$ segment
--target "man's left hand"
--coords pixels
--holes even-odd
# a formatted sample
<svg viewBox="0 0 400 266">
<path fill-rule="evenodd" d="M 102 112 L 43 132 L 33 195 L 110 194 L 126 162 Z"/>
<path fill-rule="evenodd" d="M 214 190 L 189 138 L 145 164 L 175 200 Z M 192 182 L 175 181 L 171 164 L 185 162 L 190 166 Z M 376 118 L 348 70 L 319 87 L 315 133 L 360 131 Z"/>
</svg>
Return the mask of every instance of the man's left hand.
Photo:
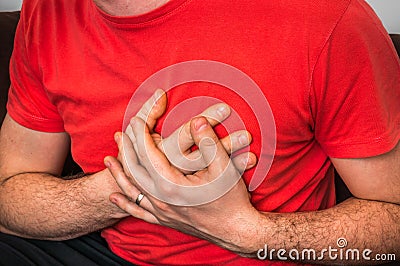
<svg viewBox="0 0 400 266">
<path fill-rule="evenodd" d="M 117 135 L 116 139 L 120 152 L 120 159 L 122 150 L 126 160 L 119 161 L 112 157 L 108 157 L 108 167 L 121 189 L 126 194 L 116 193 L 110 195 L 110 200 L 118 206 L 135 217 L 153 223 L 161 224 L 178 230 L 213 242 L 220 246 L 242 254 L 253 253 L 258 247 L 249 248 L 250 239 L 244 239 L 252 234 L 248 233 L 258 229 L 257 224 L 262 215 L 250 204 L 248 191 L 241 177 L 241 172 L 254 166 L 256 162 L 255 154 L 249 153 L 242 157 L 242 163 L 233 165 L 225 149 L 209 123 L 203 116 L 192 119 L 190 126 L 190 133 L 195 143 L 199 148 L 200 154 L 208 167 L 195 173 L 185 175 L 171 164 L 155 143 L 145 122 L 137 117 L 132 120 L 131 125 L 134 136 L 133 140 L 122 134 Z M 188 194 L 181 191 L 178 187 L 198 189 L 211 182 L 216 185 L 216 190 L 220 195 L 212 200 L 199 205 L 186 201 Z M 140 206 L 134 202 L 141 192 L 145 196 L 140 202 Z M 166 202 L 159 199 L 160 195 L 171 200 Z M 233 184 L 228 189 L 223 185 L 230 182 Z M 194 193 L 194 197 L 203 195 Z M 180 202 L 183 204 L 173 204 L 173 202 Z M 130 172 L 134 177 L 130 177 Z"/>
</svg>

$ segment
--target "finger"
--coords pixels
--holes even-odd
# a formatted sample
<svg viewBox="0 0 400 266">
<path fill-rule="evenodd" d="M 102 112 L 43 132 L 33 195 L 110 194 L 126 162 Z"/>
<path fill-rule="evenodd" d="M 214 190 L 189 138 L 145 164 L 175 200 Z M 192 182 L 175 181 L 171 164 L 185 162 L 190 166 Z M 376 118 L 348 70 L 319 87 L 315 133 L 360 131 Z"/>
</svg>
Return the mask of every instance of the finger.
<svg viewBox="0 0 400 266">
<path fill-rule="evenodd" d="M 136 142 L 135 138 L 128 137 L 128 135 L 124 133 L 120 132 L 116 132 L 114 135 L 114 139 L 118 147 L 119 151 L 118 158 L 122 163 L 126 170 L 128 165 L 127 162 L 130 162 L 137 165 L 140 164 L 138 160 L 135 152 L 133 147 Z M 133 131 L 132 134 L 133 136 Z"/>
<path fill-rule="evenodd" d="M 162 138 L 160 134 L 156 133 L 152 133 L 151 135 L 154 142 L 155 142 L 155 143 L 157 147 L 162 140 Z"/>
<path fill-rule="evenodd" d="M 127 177 L 121 164 L 117 159 L 111 156 L 107 156 L 104 161 L 106 166 L 122 191 L 126 196 L 132 199 L 136 199 L 136 197 L 142 192 L 131 182 L 132 180 L 128 177 Z M 146 196 L 141 202 L 140 206 L 148 210 L 152 210 L 153 209 L 151 204 L 148 200 Z M 136 173 L 134 174 L 138 174 L 140 173 Z M 146 174 L 148 173 L 143 173 Z"/>
<path fill-rule="evenodd" d="M 232 161 L 239 173 L 242 173 L 247 170 L 252 168 L 256 165 L 257 159 L 254 153 L 248 152 L 244 153 L 242 153 L 236 156 L 232 159 Z"/>
<path fill-rule="evenodd" d="M 153 130 L 158 118 L 162 116 L 166 109 L 167 103 L 167 98 L 165 93 L 162 89 L 157 89 L 151 97 L 143 104 L 141 108 L 135 116 L 140 117 L 144 121 L 145 121 L 149 128 L 150 132 L 153 132 Z M 133 137 L 132 130 L 129 124 L 125 132 L 129 137 Z"/>
<path fill-rule="evenodd" d="M 148 128 L 144 121 L 138 117 L 134 117 L 131 121 L 132 130 L 136 140 L 134 144 L 134 148 L 138 157 L 140 163 L 149 173 L 153 180 L 162 177 L 172 180 L 174 179 L 173 174 L 171 174 L 171 170 L 173 170 L 169 162 L 162 152 L 158 149 L 153 140 L 151 136 Z"/>
<path fill-rule="evenodd" d="M 211 126 L 203 116 L 199 118 L 194 118 L 191 122 L 191 133 L 193 138 L 195 142 L 198 147 L 204 161 L 208 166 L 208 172 L 210 173 L 210 177 L 213 178 L 217 177 L 221 174 L 227 170 L 234 172 L 236 172 L 225 149 L 219 139 L 216 135 Z"/>
<path fill-rule="evenodd" d="M 239 172 L 242 173 L 247 170 L 252 168 L 255 166 L 257 162 L 257 158 L 255 154 L 250 152 L 245 152 L 234 157 L 230 157 L 234 165 Z M 193 164 L 191 164 L 190 168 L 185 168 L 184 171 L 185 174 L 190 174 L 196 171 L 202 170 L 203 169 L 207 167 L 206 162 L 203 160 L 197 160 L 193 159 Z M 201 155 L 200 150 L 197 150 L 188 155 L 189 161 L 192 157 L 195 158 L 201 157 Z"/>
<path fill-rule="evenodd" d="M 135 140 L 133 143 L 127 135 L 121 132 L 117 132 L 115 135 L 115 140 L 118 146 L 119 152 L 119 162 L 121 162 L 125 173 L 129 173 L 132 178 L 130 179 L 134 186 L 135 186 L 143 191 L 145 189 L 150 190 L 154 188 L 154 183 L 146 169 L 141 166 L 133 146 L 137 146 Z"/>
<path fill-rule="evenodd" d="M 227 104 L 223 103 L 219 103 L 211 106 L 206 109 L 200 114 L 194 117 L 205 117 L 211 126 L 213 127 L 217 125 L 230 116 L 231 110 L 229 106 Z M 190 121 L 188 121 L 189 127 L 190 129 Z"/>
<path fill-rule="evenodd" d="M 110 195 L 110 201 L 120 208 L 134 217 L 138 218 L 147 222 L 155 224 L 159 224 L 159 223 L 155 216 L 144 208 L 141 207 L 146 197 L 143 199 L 140 206 L 133 202 L 126 196 L 120 193 L 114 193 Z"/>
<path fill-rule="evenodd" d="M 124 133 L 129 137 L 132 142 L 135 142 L 135 137 L 133 133 L 131 125 L 129 124 L 126 129 Z"/>
<path fill-rule="evenodd" d="M 146 102 L 139 111 L 139 112 L 135 115 L 139 117 L 144 121 L 145 121 L 151 131 L 152 131 L 155 125 L 158 118 L 162 116 L 162 115 L 165 111 L 167 103 L 167 98 L 165 92 L 161 89 L 157 89 L 154 93 Z"/>
<path fill-rule="evenodd" d="M 171 163 L 181 171 L 186 174 L 200 170 L 206 167 L 201 157 L 199 152 L 195 152 L 187 157 L 190 153 L 190 149 L 194 144 L 190 131 L 190 120 L 178 129 L 167 138 L 163 140 L 158 146 L 163 152 Z M 226 119 L 230 114 L 230 107 L 224 103 L 220 103 L 212 106 L 203 111 L 203 112 L 197 116 L 203 116 L 207 119 L 211 126 L 214 126 Z"/>
<path fill-rule="evenodd" d="M 190 130 L 190 121 L 189 121 L 172 133 L 170 136 L 163 140 L 160 149 L 166 154 L 173 156 L 184 154 L 189 148 L 193 146 L 194 142 L 191 135 Z M 211 106 L 195 117 L 203 116 L 207 119 L 211 126 L 215 126 L 223 121 L 229 117 L 231 111 L 229 106 L 224 103 L 221 103 Z"/>
<path fill-rule="evenodd" d="M 220 140 L 223 146 L 228 154 L 231 154 L 251 144 L 252 138 L 251 134 L 248 131 L 244 130 L 239 130 L 241 131 L 236 131 Z M 196 150 L 186 155 L 190 160 L 194 160 L 194 159 L 199 157 L 201 155 L 200 154 L 199 150 Z"/>
<path fill-rule="evenodd" d="M 247 170 L 252 168 L 256 165 L 257 161 L 257 158 L 255 154 L 250 152 L 246 152 L 235 156 L 236 157 L 231 157 L 231 159 L 234 165 L 239 172 L 242 173 Z M 197 160 L 197 158 L 201 157 L 201 155 L 200 150 L 197 150 L 187 155 L 188 159 L 193 161 L 193 162 L 190 166 L 190 168 L 180 169 L 184 174 L 192 174 L 192 173 L 203 169 L 207 167 L 206 163 L 202 160 Z"/>
<path fill-rule="evenodd" d="M 182 172 L 185 174 L 189 174 L 203 169 L 207 167 L 206 163 L 202 158 L 200 150 L 196 150 L 187 154 L 174 155 L 167 153 L 166 155 L 169 161 Z M 242 131 L 237 131 L 227 136 L 220 140 L 225 149 L 228 154 L 231 154 L 247 146 L 251 143 L 252 138 L 249 132 L 245 130 L 240 130 Z M 238 158 L 237 160 L 238 164 L 240 163 Z"/>
<path fill-rule="evenodd" d="M 224 148 L 228 154 L 231 154 L 251 144 L 252 138 L 251 134 L 248 131 L 244 130 L 239 130 L 241 131 L 236 131 L 220 140 Z"/>
</svg>

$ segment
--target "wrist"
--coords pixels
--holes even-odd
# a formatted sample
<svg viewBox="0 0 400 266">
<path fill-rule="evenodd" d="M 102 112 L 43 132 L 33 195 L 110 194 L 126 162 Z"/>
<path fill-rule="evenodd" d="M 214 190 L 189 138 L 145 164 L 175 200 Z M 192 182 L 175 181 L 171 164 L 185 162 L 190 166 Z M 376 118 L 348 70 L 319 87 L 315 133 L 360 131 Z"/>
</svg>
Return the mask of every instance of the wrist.
<svg viewBox="0 0 400 266">
<path fill-rule="evenodd" d="M 110 195 L 117 192 L 122 194 L 121 190 L 115 181 L 115 180 L 107 168 L 96 173 L 89 175 L 87 178 L 88 191 L 93 191 L 90 193 L 88 193 L 88 201 L 100 206 L 103 213 L 107 214 L 111 219 L 120 219 L 128 216 L 128 214 L 119 208 L 109 200 Z"/>
<path fill-rule="evenodd" d="M 247 257 L 254 257 L 259 249 L 264 246 L 266 229 L 264 225 L 265 221 L 265 216 L 253 207 L 249 209 L 247 214 L 241 213 L 237 213 L 236 217 L 232 217 L 227 224 L 227 228 L 232 228 L 232 229 L 226 239 L 227 244 L 224 247 L 242 256 Z"/>
</svg>

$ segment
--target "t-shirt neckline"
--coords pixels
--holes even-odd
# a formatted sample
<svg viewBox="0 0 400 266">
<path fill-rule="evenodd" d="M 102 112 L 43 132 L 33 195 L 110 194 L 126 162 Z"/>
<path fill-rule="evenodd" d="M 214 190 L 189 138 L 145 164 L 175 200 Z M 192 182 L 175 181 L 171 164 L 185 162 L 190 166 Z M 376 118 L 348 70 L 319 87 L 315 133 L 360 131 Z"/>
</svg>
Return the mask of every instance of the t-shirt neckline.
<svg viewBox="0 0 400 266">
<path fill-rule="evenodd" d="M 135 25 L 147 23 L 160 19 L 174 12 L 187 2 L 191 0 L 170 0 L 166 3 L 159 7 L 153 10 L 143 14 L 131 16 L 117 16 L 111 15 L 107 13 L 101 9 L 95 4 L 93 0 L 89 0 L 91 5 L 95 12 L 97 12 L 105 19 L 115 24 L 128 25 Z"/>
</svg>

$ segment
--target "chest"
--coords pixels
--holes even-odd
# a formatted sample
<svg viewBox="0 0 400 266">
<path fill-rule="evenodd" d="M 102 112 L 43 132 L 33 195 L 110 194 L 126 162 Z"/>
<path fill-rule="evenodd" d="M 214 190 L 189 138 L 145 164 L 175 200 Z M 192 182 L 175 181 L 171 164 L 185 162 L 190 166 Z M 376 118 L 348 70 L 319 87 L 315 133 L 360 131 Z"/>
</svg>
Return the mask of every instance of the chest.
<svg viewBox="0 0 400 266">
<path fill-rule="evenodd" d="M 85 157 L 96 152 L 99 157 L 117 151 L 112 139 L 114 132 L 122 129 L 124 115 L 130 99 L 141 85 L 154 74 L 177 63 L 200 60 L 206 60 L 222 63 L 238 71 L 228 74 L 219 72 L 210 68 L 207 75 L 218 77 L 224 75 L 227 81 L 234 80 L 242 74 L 250 79 L 256 86 L 243 86 L 237 83 L 230 87 L 211 81 L 207 83 L 208 76 L 203 76 L 198 80 L 190 80 L 171 89 L 168 94 L 169 112 L 184 102 L 196 98 L 211 98 L 228 103 L 255 139 L 252 147 L 257 150 L 261 144 L 260 120 L 267 119 L 269 113 L 264 109 L 265 103 L 270 107 L 276 128 L 276 134 L 278 145 L 306 142 L 313 138 L 312 119 L 308 102 L 308 92 L 310 80 L 310 54 L 307 49 L 299 49 L 296 35 L 282 42 L 279 29 L 274 26 L 261 23 L 256 18 L 243 24 L 237 15 L 234 19 L 216 18 L 212 21 L 201 12 L 187 16 L 183 12 L 179 19 L 167 19 L 161 24 L 121 29 L 108 24 L 92 26 L 78 25 L 70 31 L 57 33 L 61 36 L 48 46 L 48 53 L 40 59 L 45 84 L 49 97 L 58 108 L 65 122 L 65 128 L 72 138 L 73 150 Z M 170 88 L 172 80 L 180 77 L 183 73 L 171 71 L 163 80 L 153 85 L 165 89 Z M 188 109 L 192 111 L 206 108 L 207 102 L 200 99 L 195 105 L 191 101 Z M 179 119 L 172 119 L 173 127 L 181 125 Z M 137 109 L 143 104 L 139 100 L 133 103 Z M 89 145 L 96 136 L 96 145 Z M 225 129 L 216 129 L 224 134 Z M 160 130 L 164 119 L 158 125 Z M 84 151 L 88 146 L 90 151 Z M 188 69 L 192 73 L 197 71 Z M 81 143 L 86 144 L 83 149 Z"/>
</svg>

